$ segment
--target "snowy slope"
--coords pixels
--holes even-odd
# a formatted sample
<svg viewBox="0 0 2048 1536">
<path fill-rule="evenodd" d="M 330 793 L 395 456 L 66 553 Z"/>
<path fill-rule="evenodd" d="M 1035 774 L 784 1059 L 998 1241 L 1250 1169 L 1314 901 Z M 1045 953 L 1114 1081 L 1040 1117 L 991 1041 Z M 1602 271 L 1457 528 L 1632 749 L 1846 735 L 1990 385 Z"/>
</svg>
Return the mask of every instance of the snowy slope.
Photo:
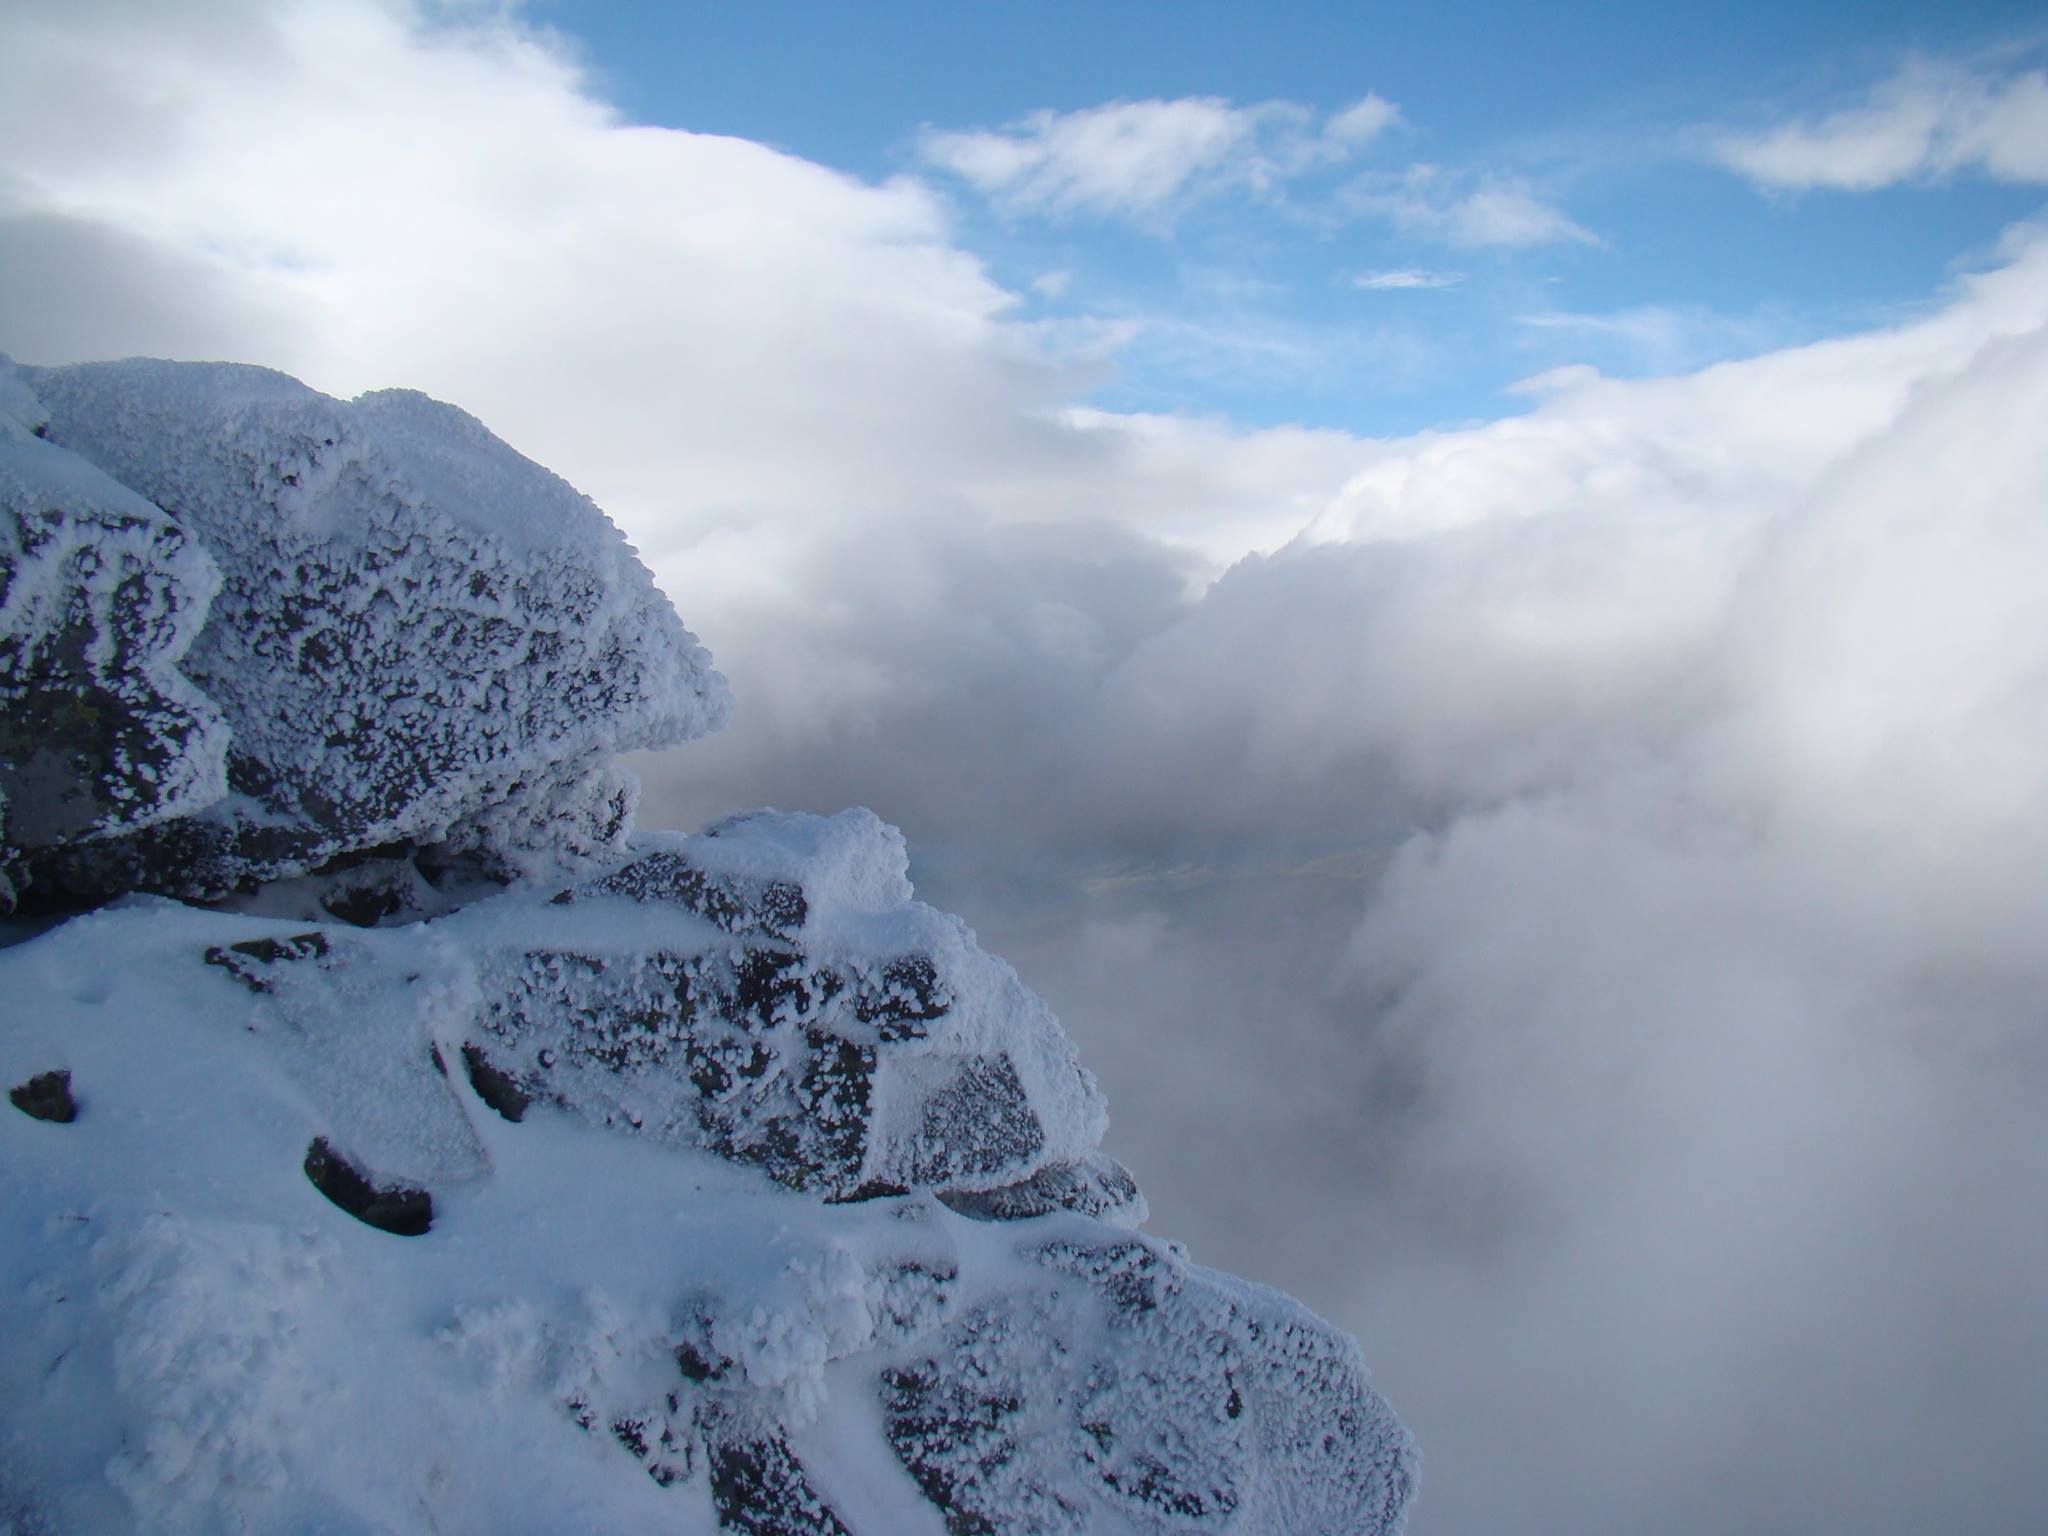
<svg viewBox="0 0 2048 1536">
<path fill-rule="evenodd" d="M 1050 1011 L 959 922 L 914 900 L 901 836 L 869 813 L 733 815 L 694 836 L 631 833 L 627 797 L 591 825 L 615 748 L 695 733 L 721 718 L 723 686 L 601 515 L 449 407 L 398 394 L 342 406 L 256 370 L 131 364 L 0 376 L 0 483 L 14 543 L 0 543 L 0 765 L 26 814 L 6 831 L 27 896 L 112 897 L 65 922 L 14 920 L 0 938 L 0 1532 L 567 1532 L 650 1528 L 701 1533 L 1384 1533 L 1400 1528 L 1415 1454 L 1348 1339 L 1281 1295 L 1200 1268 L 1152 1236 L 1130 1175 L 1099 1151 L 1106 1106 Z M 60 717 L 78 721 L 64 753 L 34 755 Z M 399 745 L 432 761 L 404 779 Z"/>
</svg>

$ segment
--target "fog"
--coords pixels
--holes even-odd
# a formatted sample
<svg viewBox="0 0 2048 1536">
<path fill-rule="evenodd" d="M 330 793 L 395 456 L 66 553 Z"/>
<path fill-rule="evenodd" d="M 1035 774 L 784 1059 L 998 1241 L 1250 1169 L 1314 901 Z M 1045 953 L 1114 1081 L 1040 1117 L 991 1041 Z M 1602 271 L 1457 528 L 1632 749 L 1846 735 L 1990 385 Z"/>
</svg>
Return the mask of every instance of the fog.
<svg viewBox="0 0 2048 1536">
<path fill-rule="evenodd" d="M 1172 602 L 1169 562 L 1100 549 L 1084 583 L 1080 535 L 1040 551 L 838 549 L 833 580 L 869 595 L 814 620 L 778 615 L 773 646 L 902 677 L 850 719 L 781 698 L 719 743 L 650 767 L 649 807 L 690 816 L 731 799 L 868 800 L 911 829 L 926 894 L 959 910 L 1057 1006 L 1112 1096 L 1112 1147 L 1138 1171 L 1162 1229 L 1210 1262 L 1283 1284 L 1357 1330 L 1428 1455 L 1417 1531 L 2028 1530 L 2039 1520 L 2048 1233 L 2034 1212 L 2048 1169 L 2043 858 L 2048 636 L 2035 614 L 2048 560 L 2048 387 L 2042 244 L 2017 235 L 2007 263 L 1913 326 L 1648 385 L 1590 384 L 1514 424 L 1405 446 L 1338 497 L 1326 522 L 1345 531 L 1241 562 L 1195 599 Z M 1064 633 L 1022 623 L 1034 602 L 1068 610 Z M 783 664 L 784 688 L 805 697 L 811 668 Z"/>
<path fill-rule="evenodd" d="M 687 826 L 740 805 L 871 806 L 907 830 L 922 894 L 966 917 L 1058 1010 L 1111 1097 L 1111 1145 L 1197 1259 L 1283 1286 L 1353 1330 L 1426 1454 L 1415 1532 L 2022 1532 L 2048 1507 L 2048 1222 L 2048 943 L 2048 232 L 2022 227 L 1914 314 L 1861 334 L 1658 380 L 1552 375 L 1513 419 L 1401 440 L 1102 414 L 1075 406 L 1101 358 L 1031 326 L 952 236 L 943 198 L 914 179 L 872 187 L 756 145 L 621 124 L 550 41 L 507 21 L 431 27 L 409 8 L 333 2 L 280 9 L 102 7 L 0 20 L 0 129 L 19 152 L 0 182 L 1 295 L 0 347 L 34 363 L 146 350 L 267 362 L 336 392 L 403 383 L 452 399 L 603 503 L 734 681 L 736 721 L 722 736 L 643 763 L 642 824 Z M 366 113 L 412 150 L 397 170 L 356 127 Z"/>
</svg>

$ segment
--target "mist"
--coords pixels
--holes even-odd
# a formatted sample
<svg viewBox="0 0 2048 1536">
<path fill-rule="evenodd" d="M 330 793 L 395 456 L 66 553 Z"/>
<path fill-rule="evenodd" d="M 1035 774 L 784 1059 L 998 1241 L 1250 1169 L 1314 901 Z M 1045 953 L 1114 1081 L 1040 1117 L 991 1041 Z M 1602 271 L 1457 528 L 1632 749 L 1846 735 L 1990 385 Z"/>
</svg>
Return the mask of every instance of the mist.
<svg viewBox="0 0 2048 1536">
<path fill-rule="evenodd" d="M 1549 375 L 1507 420 L 1401 439 L 1109 414 L 1078 405 L 1100 357 L 1031 326 L 955 236 L 944 198 L 912 177 L 872 186 L 757 144 L 623 124 L 548 38 L 509 21 L 431 26 L 410 6 L 331 3 L 289 9 L 92 7 L 90 27 L 17 14 L 0 24 L 0 126 L 22 153 L 0 186 L 0 251 L 37 279 L 0 288 L 0 347 L 32 363 L 151 351 L 269 363 L 334 393 L 405 384 L 454 401 L 601 502 L 734 683 L 735 723 L 713 739 L 642 762 L 641 825 L 688 827 L 741 806 L 871 807 L 906 830 L 921 896 L 961 915 L 1056 1008 L 1110 1097 L 1110 1145 L 1197 1259 L 1286 1288 L 1353 1331 L 1426 1455 L 1417 1536 L 1518 1532 L 2032 1532 L 2048 1504 L 2047 1224 L 2048 944 L 2048 231 L 2021 225 L 1912 313 L 1840 338 L 1656 379 Z M 348 122 L 367 112 L 413 146 L 418 177 L 368 176 Z M 147 87 L 116 65 L 141 49 L 167 64 Z"/>
<path fill-rule="evenodd" d="M 2047 1234 L 2030 1213 L 2048 1172 L 2042 882 L 2048 643 L 2035 608 L 2048 568 L 2048 451 L 2020 424 L 2048 419 L 2043 244 L 2021 231 L 1998 266 L 1912 325 L 1650 384 L 1588 383 L 1503 426 L 1392 446 L 1303 537 L 1176 601 L 1171 559 L 1083 538 L 835 549 L 832 581 L 865 599 L 772 620 L 780 686 L 722 741 L 647 767 L 649 814 L 684 818 L 747 793 L 800 806 L 866 798 L 910 831 L 925 895 L 961 912 L 1053 1002 L 1111 1094 L 1111 1143 L 1198 1258 L 1286 1286 L 1358 1332 L 1429 1458 L 1417 1531 L 2028 1530 L 2039 1516 Z M 850 719 L 810 692 L 813 677 L 862 662 L 893 680 Z"/>
</svg>

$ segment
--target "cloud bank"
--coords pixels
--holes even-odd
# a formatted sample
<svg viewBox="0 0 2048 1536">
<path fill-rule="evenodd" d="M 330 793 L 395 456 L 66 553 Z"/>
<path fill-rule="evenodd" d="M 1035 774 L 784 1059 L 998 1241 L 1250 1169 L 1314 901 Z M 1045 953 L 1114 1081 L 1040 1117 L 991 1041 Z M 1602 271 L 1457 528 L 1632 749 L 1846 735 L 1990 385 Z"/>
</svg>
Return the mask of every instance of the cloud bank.
<svg viewBox="0 0 2048 1536">
<path fill-rule="evenodd" d="M 896 678 L 852 721 L 790 701 L 790 734 L 755 755 L 735 735 L 662 786 L 671 797 L 873 798 L 917 829 L 927 880 L 1059 1005 L 1118 1106 L 1111 1139 L 1198 1254 L 1271 1273 L 1357 1326 L 1431 1455 L 1418 1531 L 2021 1530 L 2046 1490 L 2030 1445 L 2048 1351 L 2032 1318 L 2048 1245 L 2028 1213 L 2048 1169 L 2037 1108 L 2048 1081 L 2039 881 L 2048 795 L 2048 648 L 2031 596 L 2048 577 L 2048 451 L 2017 426 L 2048 400 L 2048 243 L 2027 235 L 1919 323 L 1653 381 L 1566 380 L 1526 418 L 1388 444 L 1281 549 L 1242 561 L 1190 599 L 1155 546 L 1123 535 L 841 545 L 830 569 L 872 594 L 838 615 L 785 612 L 777 633 L 801 654 L 867 654 Z"/>
<path fill-rule="evenodd" d="M 911 179 L 870 186 L 753 144 L 623 123 L 544 36 L 507 22 L 435 23 L 407 5 L 305 0 L 288 6 L 81 6 L 0 16 L 0 262 L 0 346 L 30 361 L 147 351 L 271 362 L 334 392 L 405 383 L 453 399 L 595 496 L 625 525 L 735 685 L 735 726 L 648 771 L 647 819 L 688 821 L 752 802 L 815 810 L 867 802 L 910 831 L 919 881 L 1052 998 L 1111 1092 L 1114 1145 L 1197 1256 L 1283 1283 L 1355 1329 L 1429 1456 L 1416 1532 L 2022 1531 L 2048 1500 L 2035 1429 L 2046 1418 L 2042 996 L 2048 722 L 2048 523 L 2048 237 L 2031 230 L 1912 323 L 1657 380 L 1553 373 L 1524 417 L 1393 441 L 1076 409 L 1089 361 L 1049 346 L 953 237 L 941 198 Z M 1534 191 L 1439 174 L 1377 187 L 1424 226 L 1477 243 L 1545 229 Z M 1130 171 L 1169 210 L 1268 140 L 1323 144 L 1332 125 L 1274 116 Z"/>
</svg>

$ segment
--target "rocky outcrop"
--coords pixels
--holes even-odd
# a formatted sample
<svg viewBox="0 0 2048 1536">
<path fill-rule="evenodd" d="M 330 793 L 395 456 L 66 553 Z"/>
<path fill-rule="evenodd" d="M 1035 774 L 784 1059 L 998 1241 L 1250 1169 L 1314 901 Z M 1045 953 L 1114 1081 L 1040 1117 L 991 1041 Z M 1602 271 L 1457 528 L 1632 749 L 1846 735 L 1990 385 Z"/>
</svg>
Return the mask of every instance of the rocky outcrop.
<svg viewBox="0 0 2048 1536">
<path fill-rule="evenodd" d="M 1406 1436 L 1365 1382 L 1355 1346 L 1286 1297 L 1192 1266 L 1168 1244 L 1061 1224 L 1018 1240 L 1016 1278 L 994 1298 L 954 1309 L 881 1377 L 884 1426 L 891 1448 L 943 1514 L 951 1536 L 1121 1530 L 1363 1532 L 1394 1529 L 1413 1488 Z"/>
<path fill-rule="evenodd" d="M 498 874 L 543 870 L 617 850 L 630 819 L 633 786 L 609 764 L 614 753 L 683 741 L 723 721 L 726 689 L 612 524 L 587 500 L 455 409 L 407 391 L 385 391 L 342 404 L 266 369 L 140 362 L 14 371 L 11 396 L 42 436 L 0 445 L 0 495 L 15 527 L 0 571 L 65 596 L 0 622 L 0 687 L 20 702 L 7 718 L 38 739 L 4 742 L 9 846 L 46 899 L 91 899 L 137 888 L 206 899 L 370 853 L 426 851 L 430 864 L 470 857 Z M 58 779 L 115 804 L 93 821 L 96 802 L 55 823 L 40 810 Z M 116 771 L 63 777 L 63 765 L 115 764 Z"/>
<path fill-rule="evenodd" d="M 402 1096 L 420 1106 L 419 1130 L 443 1120 L 442 1147 L 461 1142 L 459 1106 L 428 1080 L 457 1068 L 486 1108 L 517 1124 L 534 1104 L 666 1146 L 696 1148 L 759 1170 L 781 1186 L 844 1202 L 930 1189 L 964 1212 L 995 1221 L 1066 1209 L 1139 1220 L 1143 1204 L 1128 1174 L 1096 1150 L 1107 1119 L 1102 1098 L 1049 1011 L 956 920 L 913 900 L 902 837 L 864 809 L 827 817 L 754 811 L 689 838 L 656 835 L 619 866 L 559 891 L 518 889 L 416 928 L 265 933 L 209 945 L 196 958 L 255 1002 L 254 1026 L 279 1038 L 323 1046 L 393 1030 L 380 1052 L 420 1081 Z M 423 1043 L 413 1039 L 427 997 L 464 998 Z M 444 1173 L 443 1154 L 395 1143 L 379 1155 L 427 1164 Z M 350 1011 L 373 1000 L 381 1025 L 354 1021 Z"/>
<path fill-rule="evenodd" d="M 695 836 L 635 833 L 611 751 L 691 735 L 721 717 L 723 685 L 596 510 L 453 410 L 401 394 L 341 405 L 257 370 L 126 364 L 0 376 L 5 531 L 0 660 L 12 734 L 0 741 L 9 858 L 32 906 L 151 891 L 194 900 L 127 900 L 0 951 L 0 1075 L 16 1112 L 0 1117 L 0 1515 L 30 1530 L 723 1530 L 760 1536 L 1396 1532 L 1413 1484 L 1413 1451 L 1349 1339 L 1282 1295 L 1201 1268 L 1149 1235 L 1136 1181 L 1101 1149 L 1106 1106 L 1051 1012 L 958 921 L 914 900 L 902 836 L 870 813 L 733 815 Z"/>
</svg>

